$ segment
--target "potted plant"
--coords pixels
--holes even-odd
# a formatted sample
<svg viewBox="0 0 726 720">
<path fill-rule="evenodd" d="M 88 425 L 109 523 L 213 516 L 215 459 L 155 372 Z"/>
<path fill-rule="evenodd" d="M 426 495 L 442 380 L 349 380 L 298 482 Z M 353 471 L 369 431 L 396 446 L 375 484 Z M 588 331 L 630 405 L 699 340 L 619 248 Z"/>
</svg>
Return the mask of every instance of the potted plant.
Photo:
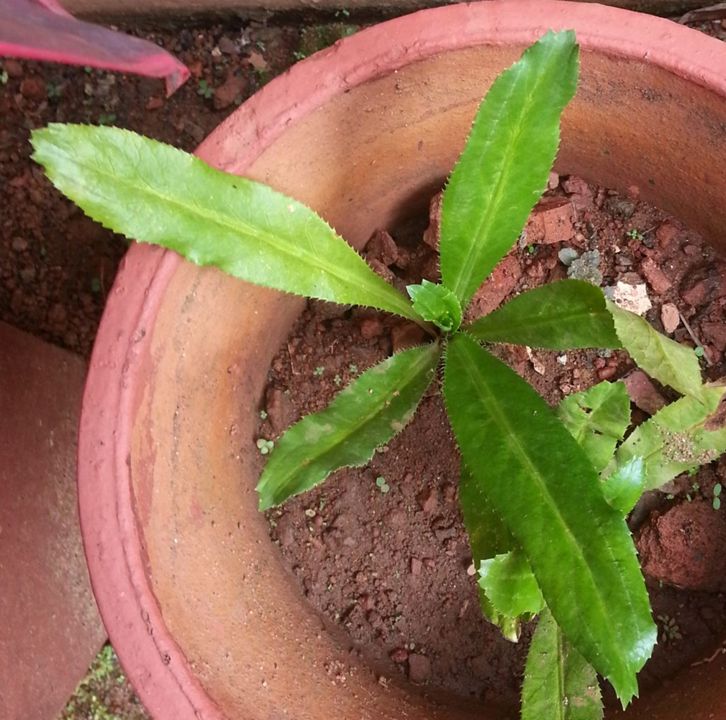
<svg viewBox="0 0 726 720">
<path fill-rule="evenodd" d="M 393 684 L 383 693 L 375 675 L 345 654 L 329 634 L 320 633 L 319 620 L 298 602 L 290 585 L 275 572 L 261 521 L 253 514 L 256 459 L 248 454 L 241 458 L 251 484 L 238 489 L 239 438 L 251 435 L 252 419 L 270 356 L 288 329 L 297 304 L 250 288 L 234 286 L 213 272 L 192 270 L 154 252 L 135 263 L 132 255 L 116 288 L 117 297 L 125 294 L 124 273 L 131 273 L 159 303 L 150 319 L 146 303 L 129 338 L 129 355 L 120 363 L 102 343 L 112 335 L 119 338 L 111 306 L 94 361 L 94 374 L 122 365 L 122 380 L 116 388 L 106 381 L 88 384 L 87 407 L 103 407 L 118 390 L 118 411 L 113 467 L 122 474 L 107 496 L 106 510 L 130 533 L 121 539 L 122 565 L 115 567 L 116 579 L 139 603 L 114 606 L 131 618 L 138 609 L 154 641 L 143 661 L 157 667 L 149 674 L 162 701 L 179 717 L 191 707 L 204 716 L 271 715 L 298 706 L 302 717 L 322 715 L 400 717 L 407 709 L 423 717 L 466 717 L 471 711 L 454 703 L 443 707 Z M 347 236 L 360 244 L 371 231 L 371 210 L 392 218 L 420 188 L 429 189 L 444 176 L 453 159 L 449 140 L 454 126 L 463 138 L 468 116 L 455 106 L 432 120 L 418 95 L 400 92 L 408 80 L 430 81 L 430 65 L 445 66 L 439 20 L 463 22 L 471 33 L 456 57 L 460 67 L 467 59 L 481 69 L 491 60 L 490 77 L 518 52 L 479 44 L 486 38 L 485 25 L 476 41 L 476 20 L 505 28 L 512 9 L 494 3 L 485 8 L 459 7 L 411 17 L 423 62 L 398 68 L 397 78 L 381 74 L 357 87 L 367 110 L 385 87 L 404 96 L 404 106 L 419 122 L 402 125 L 388 117 L 398 153 L 412 143 L 408 155 L 418 170 L 410 176 L 398 157 L 386 167 L 376 166 L 376 191 L 360 207 L 342 216 L 349 197 L 335 161 L 331 177 L 301 163 L 299 190 L 312 174 L 320 176 L 319 197 L 298 190 L 272 173 L 273 147 L 261 154 L 252 174 L 317 207 Z M 605 119 L 587 106 L 578 110 L 577 101 L 565 119 L 562 164 L 572 171 L 587 165 L 609 185 L 648 184 L 641 168 L 628 166 L 626 141 L 606 125 L 597 126 L 604 145 L 593 149 L 586 122 Z M 331 117 L 316 111 L 275 140 L 282 166 L 301 156 L 301 134 L 311 122 L 329 123 L 353 97 L 353 90 L 330 103 Z M 568 6 L 567 24 L 574 26 L 586 50 L 596 51 L 583 21 L 611 11 Z M 334 682 L 306 706 L 319 666 L 346 668 L 344 692 Z M 583 76 L 584 102 L 592 98 L 588 75 L 601 83 L 615 62 L 609 55 L 588 57 Z M 261 343 L 239 349 L 237 309 L 253 298 L 267 299 L 241 318 L 245 329 L 259 331 Z M 677 164 L 667 162 L 653 150 L 648 175 L 657 189 L 667 174 L 678 173 Z M 390 140 L 383 125 L 367 131 L 359 123 L 361 150 Z M 209 308 L 229 304 L 235 305 L 234 331 L 227 320 L 212 324 Z M 81 441 L 96 470 L 112 459 L 100 453 L 99 441 Z M 420 152 L 417 135 L 432 139 L 424 176 L 414 160 Z M 88 539 L 92 529 L 86 526 L 92 574 L 95 548 L 106 556 L 112 546 Z M 264 649 L 241 655 L 229 644 L 232 637 Z M 654 71 L 651 82 L 672 88 L 683 81 Z M 718 113 L 718 104 L 705 92 L 701 111 Z M 472 109 L 478 98 L 466 81 L 461 91 Z M 702 216 L 698 224 L 684 211 L 679 214 L 707 233 L 710 219 Z M 660 202 L 679 211 L 674 193 L 664 192 Z M 387 202 L 382 188 L 396 188 L 399 203 Z M 241 668 L 247 673 L 245 689 L 235 696 Z M 240 393 L 247 397 L 249 415 L 239 414 Z M 447 97 L 455 86 L 453 75 L 445 75 Z M 535 31 L 514 38 L 522 45 L 536 36 Z M 292 642 L 286 651 L 270 641 L 274 638 Z M 639 93 L 626 86 L 620 90 L 632 101 Z M 143 695 L 144 683 L 131 667 L 131 674 Z M 214 590 L 201 589 L 200 578 L 206 576 Z M 661 110 L 650 119 L 678 118 Z M 271 316 L 280 321 L 278 334 L 271 332 Z M 97 422 L 86 414 L 85 427 L 97 429 Z M 563 12 L 562 4 L 547 5 L 549 12 Z M 98 518 L 95 528 L 105 533 L 105 519 Z M 327 56 L 344 55 L 345 43 Z M 338 151 L 318 144 L 322 155 Z M 165 423 L 173 432 L 156 434 Z M 218 658 L 209 653 L 210 646 L 221 650 Z M 606 48 L 612 55 L 616 43 L 612 39 Z M 163 340 L 165 330 L 171 332 L 174 340 Z M 99 587 L 102 613 L 105 592 Z M 235 607 L 233 618 L 222 609 Z M 325 54 L 310 63 L 325 62 Z M 617 174 L 626 168 L 631 178 Z M 184 697 L 176 694 L 181 681 Z M 544 25 L 557 24 L 551 16 Z M 207 684 L 215 701 L 203 689 Z"/>
</svg>

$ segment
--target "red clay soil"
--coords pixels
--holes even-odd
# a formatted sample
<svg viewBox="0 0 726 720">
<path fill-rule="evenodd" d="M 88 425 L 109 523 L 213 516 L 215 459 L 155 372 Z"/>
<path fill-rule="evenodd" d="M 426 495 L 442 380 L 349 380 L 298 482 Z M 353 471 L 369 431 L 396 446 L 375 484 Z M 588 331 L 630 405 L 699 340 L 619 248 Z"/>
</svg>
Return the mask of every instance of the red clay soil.
<svg viewBox="0 0 726 720">
<path fill-rule="evenodd" d="M 436 386 L 423 399 L 412 423 L 362 468 L 341 470 L 320 487 L 269 513 L 272 539 L 280 546 L 283 561 L 311 605 L 347 631 L 351 641 L 386 674 L 403 673 L 412 682 L 515 705 L 531 628 L 526 628 L 520 644 L 507 643 L 480 615 L 468 541 L 459 515 L 457 491 L 459 459 Z M 645 285 L 653 306 L 646 317 L 661 331 L 664 305 L 675 305 L 678 325 L 670 334 L 683 343 L 704 346 L 703 370 L 712 379 L 726 374 L 722 320 L 726 306 L 726 265 L 696 236 L 664 213 L 638 201 L 635 187 L 628 198 L 570 177 L 552 179 L 553 190 L 535 212 L 518 247 L 513 249 L 475 296 L 476 312 L 487 312 L 522 290 L 568 276 L 558 254 L 563 248 L 601 253 L 595 265 L 605 286 L 621 281 Z M 680 479 L 669 494 L 654 493 L 648 498 L 650 514 L 630 521 L 640 527 L 638 539 L 662 641 L 640 678 L 646 686 L 711 653 L 726 629 L 723 613 L 724 561 L 719 540 L 726 536 L 726 512 L 712 509 L 713 485 L 726 479 L 726 461 Z M 411 324 L 365 310 L 313 302 L 272 364 L 259 437 L 273 438 L 302 415 L 322 409 L 356 375 L 400 347 L 422 340 L 419 330 Z M 584 351 L 557 353 L 500 345 L 495 351 L 551 403 L 602 380 L 628 376 L 634 368 L 623 352 Z M 438 281 L 435 231 L 414 220 L 409 226 L 374 235 L 365 250 L 368 261 L 399 287 L 422 276 Z M 629 381 L 637 422 L 673 396 L 642 377 Z"/>
</svg>

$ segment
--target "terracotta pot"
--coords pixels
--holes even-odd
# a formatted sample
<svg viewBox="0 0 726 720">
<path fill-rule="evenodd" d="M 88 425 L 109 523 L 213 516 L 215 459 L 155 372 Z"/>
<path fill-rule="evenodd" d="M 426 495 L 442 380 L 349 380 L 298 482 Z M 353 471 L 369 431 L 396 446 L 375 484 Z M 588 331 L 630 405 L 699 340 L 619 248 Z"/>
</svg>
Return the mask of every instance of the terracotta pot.
<svg viewBox="0 0 726 720">
<path fill-rule="evenodd" d="M 109 634 L 137 691 L 155 717 L 169 720 L 378 719 L 505 718 L 513 713 L 440 696 L 426 696 L 391 678 L 386 686 L 304 602 L 268 539 L 266 520 L 257 512 L 254 486 L 261 463 L 251 437 L 268 366 L 301 306 L 298 300 L 237 282 L 213 270 L 202 270 L 158 249 L 135 245 L 122 264 L 97 340 L 84 401 L 80 448 L 80 485 L 83 531 L 94 588 Z M 574 28 L 583 47 L 582 78 L 577 97 L 565 114 L 559 168 L 612 187 L 638 186 L 644 196 L 723 246 L 726 211 L 726 46 L 671 22 L 595 5 L 536 0 L 449 6 L 404 17 L 367 30 L 302 63 L 266 87 L 222 124 L 201 146 L 198 154 L 219 167 L 260 179 L 312 205 L 358 246 L 375 230 L 420 207 L 447 174 L 464 141 L 475 107 L 494 77 L 548 28 Z M 689 716 L 693 720 L 726 716 L 726 664 L 721 656 L 713 663 L 684 672 L 681 679 L 637 704 L 626 716 L 651 720 Z"/>
</svg>

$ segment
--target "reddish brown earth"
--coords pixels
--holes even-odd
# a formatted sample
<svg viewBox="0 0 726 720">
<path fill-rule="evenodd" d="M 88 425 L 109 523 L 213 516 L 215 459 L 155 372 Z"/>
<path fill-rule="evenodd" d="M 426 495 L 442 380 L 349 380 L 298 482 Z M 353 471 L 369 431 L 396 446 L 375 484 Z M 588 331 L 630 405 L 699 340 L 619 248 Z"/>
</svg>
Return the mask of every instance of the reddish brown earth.
<svg viewBox="0 0 726 720">
<path fill-rule="evenodd" d="M 0 319 L 85 356 L 89 355 L 106 296 L 128 243 L 102 228 L 56 192 L 30 157 L 29 131 L 57 121 L 115 125 L 137 131 L 190 151 L 247 97 L 293 62 L 306 35 L 303 27 L 271 26 L 255 21 L 230 20 L 227 24 L 156 31 L 130 31 L 158 43 L 179 57 L 192 70 L 192 78 L 170 98 L 164 98 L 163 82 L 100 71 L 0 58 L 0 128 L 0 205 L 2 212 L 0 239 Z"/>
<path fill-rule="evenodd" d="M 468 542 L 458 508 L 458 456 L 436 386 L 423 400 L 412 423 L 362 468 L 341 470 L 320 487 L 269 513 L 272 539 L 280 546 L 283 561 L 312 605 L 346 630 L 350 638 L 386 674 L 404 674 L 415 684 L 426 684 L 464 695 L 516 704 L 530 627 L 518 645 L 509 644 L 480 616 Z M 664 213 L 637 200 L 637 188 L 623 196 L 575 178 L 552 177 L 549 195 L 534 211 L 519 246 L 512 250 L 474 297 L 472 315 L 491 311 L 504 300 L 528 288 L 568 276 L 557 253 L 564 248 L 601 253 L 597 267 L 604 285 L 645 282 L 653 306 L 646 317 L 662 331 L 664 306 L 674 306 L 678 323 L 665 311 L 671 335 L 680 342 L 704 347 L 703 370 L 712 379 L 726 374 L 726 359 L 720 337 L 726 304 L 726 264 L 696 236 Z M 639 527 L 638 541 L 662 640 L 641 678 L 645 686 L 711 654 L 726 629 L 723 613 L 724 563 L 721 540 L 726 536 L 726 513 L 712 509 L 713 485 L 726 479 L 726 461 L 679 480 L 671 495 L 656 492 L 648 499 L 651 512 L 631 522 Z M 259 437 L 273 438 L 302 415 L 319 410 L 356 375 L 400 347 L 424 340 L 416 326 L 370 311 L 315 302 L 310 305 L 271 367 Z M 674 396 L 634 370 L 626 354 L 591 351 L 557 353 L 500 345 L 495 351 L 552 404 L 601 380 L 627 377 L 638 422 Z M 433 202 L 429 229 L 421 222 L 374 235 L 364 251 L 373 268 L 400 287 L 423 276 L 438 281 L 435 226 L 439 209 Z M 389 490 L 383 493 L 378 478 L 384 478 Z"/>
</svg>

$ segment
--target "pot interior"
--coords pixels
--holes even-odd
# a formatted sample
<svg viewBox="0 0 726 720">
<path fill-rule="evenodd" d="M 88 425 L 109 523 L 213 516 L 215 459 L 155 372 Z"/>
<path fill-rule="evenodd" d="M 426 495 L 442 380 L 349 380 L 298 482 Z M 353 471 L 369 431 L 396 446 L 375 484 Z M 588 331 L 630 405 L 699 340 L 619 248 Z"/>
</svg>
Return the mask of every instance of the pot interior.
<svg viewBox="0 0 726 720">
<path fill-rule="evenodd" d="M 179 262 L 172 275 L 153 324 L 144 327 L 149 339 L 133 400 L 135 406 L 130 459 L 133 496 L 147 560 L 147 576 L 169 630 L 222 715 L 231 719 L 312 718 L 506 718 L 511 711 L 418 692 L 394 679 L 380 678 L 308 607 L 283 569 L 263 515 L 258 513 L 254 488 L 262 463 L 252 437 L 268 366 L 302 307 L 300 300 L 243 284 L 214 271 Z M 486 46 L 442 53 L 364 83 L 355 84 L 289 127 L 244 172 L 314 206 L 349 240 L 360 247 L 377 227 L 389 227 L 423 205 L 450 169 L 463 144 L 477 104 L 497 73 L 516 59 L 523 48 Z M 722 229 L 726 224 L 726 141 L 724 99 L 658 68 L 585 51 L 578 95 L 565 113 L 558 169 L 617 189 L 637 184 L 642 197 L 670 212 L 726 251 Z M 689 703 L 688 716 L 696 719 L 726 715 L 726 666 L 720 657 L 711 664 L 685 672 L 681 680 L 636 704 L 626 716 L 651 720 L 673 717 L 672 711 Z M 236 119 L 233 115 L 201 149 L 203 157 L 231 171 L 242 169 L 234 150 Z"/>
</svg>

